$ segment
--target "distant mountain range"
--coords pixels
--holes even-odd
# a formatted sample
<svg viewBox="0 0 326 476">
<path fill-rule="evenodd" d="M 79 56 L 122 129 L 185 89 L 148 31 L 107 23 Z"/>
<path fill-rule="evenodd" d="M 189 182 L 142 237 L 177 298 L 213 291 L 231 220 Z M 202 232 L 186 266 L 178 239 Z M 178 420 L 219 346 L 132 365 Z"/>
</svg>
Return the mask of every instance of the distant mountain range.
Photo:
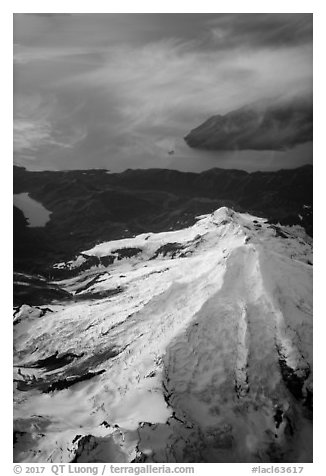
<svg viewBox="0 0 326 476">
<path fill-rule="evenodd" d="M 215 150 L 285 150 L 306 142 L 312 141 L 313 135 L 313 113 L 311 100 L 303 99 L 282 103 L 278 102 L 266 105 L 250 105 L 230 112 L 224 115 L 214 115 L 198 127 L 192 130 L 185 138 L 186 143 L 192 148 Z"/>
<path fill-rule="evenodd" d="M 163 169 L 127 170 L 122 173 L 109 173 L 105 170 L 61 171 L 32 172 L 20 167 L 14 167 L 14 194 L 26 192 L 52 212 L 50 221 L 44 227 L 30 228 L 21 210 L 14 206 L 14 268 L 16 272 L 37 273 L 47 278 L 51 277 L 53 263 L 70 259 L 81 251 L 104 241 L 134 236 L 139 233 L 178 229 L 194 224 L 196 215 L 211 212 L 222 206 L 227 206 L 241 212 L 245 211 L 266 218 L 271 222 L 292 225 L 298 224 L 303 226 L 308 234 L 312 235 L 312 190 L 313 168 L 309 165 L 297 169 L 249 173 L 239 170 L 213 169 L 199 173 L 189 173 Z"/>
</svg>

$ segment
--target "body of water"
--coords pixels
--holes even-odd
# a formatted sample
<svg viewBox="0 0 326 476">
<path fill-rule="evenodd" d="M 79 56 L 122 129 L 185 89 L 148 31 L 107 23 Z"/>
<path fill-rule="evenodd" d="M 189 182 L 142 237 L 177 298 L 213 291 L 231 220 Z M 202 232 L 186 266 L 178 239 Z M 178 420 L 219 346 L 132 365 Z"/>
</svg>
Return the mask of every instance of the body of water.
<svg viewBox="0 0 326 476">
<path fill-rule="evenodd" d="M 28 226 L 33 227 L 41 227 L 45 226 L 50 219 L 51 212 L 45 208 L 42 204 L 31 198 L 28 193 L 22 193 L 18 194 L 14 194 L 13 202 L 15 206 L 21 210 L 28 221 Z"/>
</svg>

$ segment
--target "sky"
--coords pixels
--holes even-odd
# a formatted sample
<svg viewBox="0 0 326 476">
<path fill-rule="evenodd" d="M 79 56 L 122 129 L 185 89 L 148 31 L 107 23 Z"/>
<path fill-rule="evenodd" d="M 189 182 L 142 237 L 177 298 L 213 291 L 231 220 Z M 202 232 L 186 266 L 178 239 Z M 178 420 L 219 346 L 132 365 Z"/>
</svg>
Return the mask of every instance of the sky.
<svg viewBox="0 0 326 476">
<path fill-rule="evenodd" d="M 117 172 L 130 168 L 144 168 L 155 167 L 194 171 L 200 171 L 214 167 L 239 168 L 247 170 L 270 170 L 293 167 L 312 162 L 312 142 L 299 144 L 286 151 L 271 150 L 255 151 L 250 150 L 204 151 L 190 148 L 182 138 L 212 115 L 226 114 L 244 106 L 266 103 L 270 104 L 301 100 L 312 103 L 312 14 L 119 14 L 14 14 L 14 163 L 31 170 L 101 168 Z"/>
</svg>

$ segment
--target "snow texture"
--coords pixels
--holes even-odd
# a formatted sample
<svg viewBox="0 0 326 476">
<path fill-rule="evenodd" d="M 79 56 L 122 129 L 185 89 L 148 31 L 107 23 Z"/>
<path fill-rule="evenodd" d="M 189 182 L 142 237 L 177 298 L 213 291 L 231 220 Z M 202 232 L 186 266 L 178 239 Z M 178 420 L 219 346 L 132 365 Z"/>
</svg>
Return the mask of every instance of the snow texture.
<svg viewBox="0 0 326 476">
<path fill-rule="evenodd" d="M 23 306 L 14 310 L 15 462 L 310 462 L 312 458 L 312 244 L 302 228 L 271 225 L 264 219 L 221 208 L 210 215 L 200 216 L 194 226 L 181 230 L 155 234 L 151 233 L 101 244 L 84 252 L 66 265 L 75 269 L 90 256 L 104 257 L 112 254 L 115 258 L 109 266 L 95 266 L 61 282 L 60 286 L 74 295 L 73 301 L 51 303 L 45 309 Z"/>
</svg>

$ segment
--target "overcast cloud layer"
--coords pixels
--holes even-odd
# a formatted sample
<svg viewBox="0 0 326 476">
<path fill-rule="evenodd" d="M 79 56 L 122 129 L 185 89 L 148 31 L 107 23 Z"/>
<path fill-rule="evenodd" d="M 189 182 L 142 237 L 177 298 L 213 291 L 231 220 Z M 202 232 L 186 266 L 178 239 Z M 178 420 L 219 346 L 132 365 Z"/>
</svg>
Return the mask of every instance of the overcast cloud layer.
<svg viewBox="0 0 326 476">
<path fill-rule="evenodd" d="M 311 142 L 287 152 L 244 152 L 216 153 L 191 150 L 182 140 L 185 135 L 212 115 L 223 114 L 256 101 L 287 101 L 292 97 L 312 97 L 312 15 L 308 14 L 158 14 L 117 14 L 29 15 L 15 14 L 14 19 L 14 146 L 15 162 L 31 169 L 63 169 L 94 167 L 103 167 L 116 171 L 131 167 L 165 167 L 183 170 L 201 170 L 215 166 L 255 169 L 291 167 L 312 161 Z"/>
</svg>

